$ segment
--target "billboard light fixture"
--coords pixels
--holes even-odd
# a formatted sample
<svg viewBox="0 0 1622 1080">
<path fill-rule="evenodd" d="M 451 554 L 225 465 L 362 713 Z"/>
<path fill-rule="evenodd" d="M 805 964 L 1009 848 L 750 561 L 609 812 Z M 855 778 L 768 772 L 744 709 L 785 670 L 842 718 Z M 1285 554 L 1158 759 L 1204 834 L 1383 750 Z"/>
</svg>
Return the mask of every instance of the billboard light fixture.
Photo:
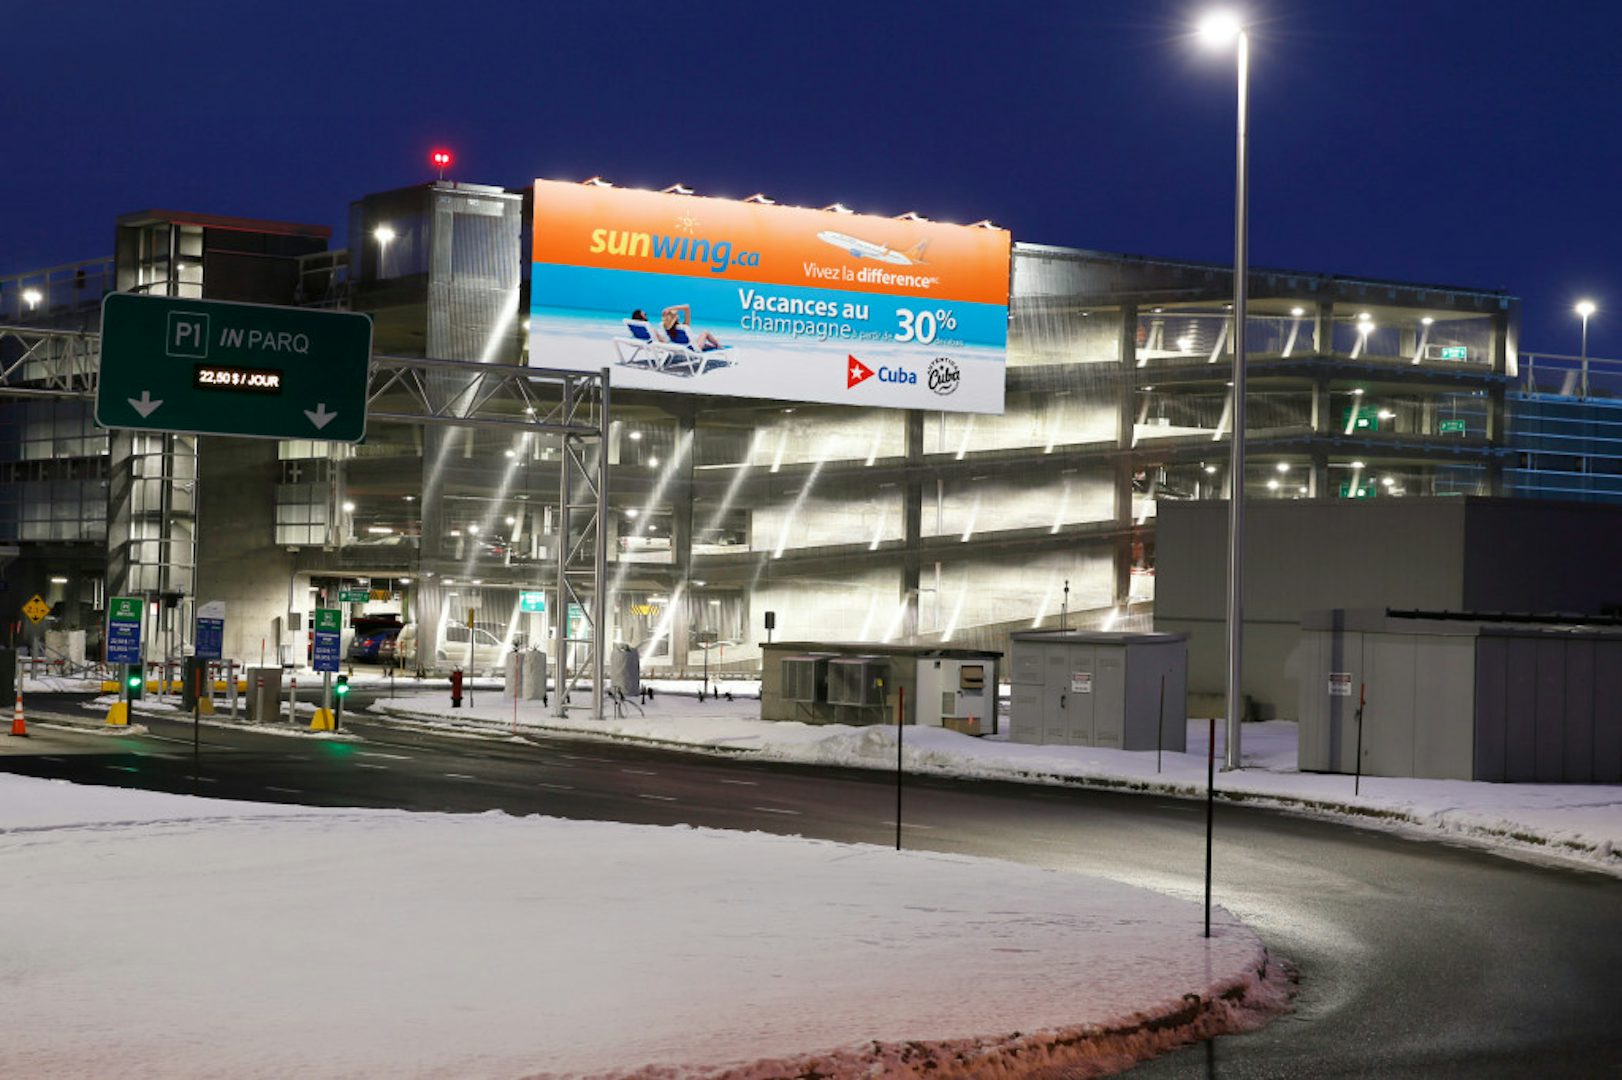
<svg viewBox="0 0 1622 1080">
<path fill-rule="evenodd" d="M 662 189 L 661 192 L 666 194 L 689 195 L 695 195 L 695 190 L 680 182 L 677 182 Z"/>
</svg>

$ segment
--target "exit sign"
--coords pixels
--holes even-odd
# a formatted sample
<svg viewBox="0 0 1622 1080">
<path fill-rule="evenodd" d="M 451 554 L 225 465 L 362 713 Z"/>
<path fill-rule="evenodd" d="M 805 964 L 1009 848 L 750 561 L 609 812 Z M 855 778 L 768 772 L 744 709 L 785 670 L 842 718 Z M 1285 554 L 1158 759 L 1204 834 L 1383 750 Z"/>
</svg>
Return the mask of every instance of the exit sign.
<svg viewBox="0 0 1622 1080">
<path fill-rule="evenodd" d="M 96 423 L 105 428 L 348 442 L 363 440 L 372 342 L 372 319 L 362 314 L 112 292 L 103 301 L 100 364 L 95 413 Z"/>
</svg>

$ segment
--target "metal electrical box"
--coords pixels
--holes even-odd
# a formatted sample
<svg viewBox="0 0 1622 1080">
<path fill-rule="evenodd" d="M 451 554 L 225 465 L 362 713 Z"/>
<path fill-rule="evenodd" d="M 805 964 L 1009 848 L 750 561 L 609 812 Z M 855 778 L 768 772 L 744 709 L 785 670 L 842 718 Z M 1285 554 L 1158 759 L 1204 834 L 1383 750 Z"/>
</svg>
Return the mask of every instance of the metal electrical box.
<svg viewBox="0 0 1622 1080">
<path fill-rule="evenodd" d="M 1091 746 L 1138 751 L 1162 749 L 1180 752 L 1186 748 L 1187 635 L 1179 634 L 1070 631 L 1033 631 L 1011 634 L 1013 660 L 1011 740 L 1024 743 Z"/>
<path fill-rule="evenodd" d="M 282 720 L 281 685 L 282 667 L 261 666 L 245 668 L 246 694 L 246 716 L 249 723 L 268 723 Z"/>
<path fill-rule="evenodd" d="M 917 697 L 913 711 L 914 722 L 921 725 L 940 726 L 972 735 L 984 735 L 996 732 L 996 705 L 995 662 L 987 659 L 974 660 L 919 657 L 917 664 Z"/>
</svg>

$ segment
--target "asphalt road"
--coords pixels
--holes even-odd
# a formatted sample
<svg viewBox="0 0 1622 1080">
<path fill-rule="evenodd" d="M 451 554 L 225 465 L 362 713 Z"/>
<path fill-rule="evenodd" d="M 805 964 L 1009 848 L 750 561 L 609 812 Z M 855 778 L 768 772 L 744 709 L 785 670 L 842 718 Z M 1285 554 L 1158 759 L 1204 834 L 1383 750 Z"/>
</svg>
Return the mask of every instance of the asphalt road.
<svg viewBox="0 0 1622 1080">
<path fill-rule="evenodd" d="M 1599 874 L 1533 865 L 1441 843 L 1416 841 L 1252 808 L 1218 806 L 1215 899 L 1254 926 L 1272 951 L 1298 967 L 1302 981 L 1293 1013 L 1256 1033 L 1213 1040 L 1138 1066 L 1133 1077 L 1420 1077 L 1429 1078 L 1622 1077 L 1622 882 Z M 893 774 L 781 765 L 595 740 L 529 736 L 523 743 L 425 733 L 350 720 L 363 742 L 336 742 L 203 727 L 199 770 L 193 777 L 191 724 L 144 718 L 147 736 L 91 736 L 35 726 L 32 738 L 0 747 L 0 768 L 17 773 L 248 800 L 462 812 L 495 809 L 575 818 L 767 831 L 851 842 L 894 843 L 896 798 Z M 1199 900 L 1203 890 L 1204 804 L 1152 796 L 986 782 L 907 778 L 903 799 L 904 845 L 1096 874 Z"/>
</svg>

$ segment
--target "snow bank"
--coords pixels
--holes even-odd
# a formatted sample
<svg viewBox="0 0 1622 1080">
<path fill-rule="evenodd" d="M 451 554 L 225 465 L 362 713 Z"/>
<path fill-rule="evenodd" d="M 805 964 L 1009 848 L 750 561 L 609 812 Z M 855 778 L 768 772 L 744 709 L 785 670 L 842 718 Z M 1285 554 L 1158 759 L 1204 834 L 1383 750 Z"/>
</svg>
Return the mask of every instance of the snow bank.
<svg viewBox="0 0 1622 1080">
<path fill-rule="evenodd" d="M 284 807 L 100 788 L 0 775 L 0 910 L 0 1015 L 6 1016 L 0 1075 L 23 1077 L 452 1077 L 597 1076 L 758 1078 L 812 1066 L 822 1075 L 1041 1076 L 1032 1066 L 1115 1067 L 1177 1041 L 1249 1026 L 1280 1005 L 1283 982 L 1254 934 L 1220 909 L 1205 940 L 1198 905 L 1103 880 L 979 859 L 752 834 L 528 818 Z"/>
</svg>

